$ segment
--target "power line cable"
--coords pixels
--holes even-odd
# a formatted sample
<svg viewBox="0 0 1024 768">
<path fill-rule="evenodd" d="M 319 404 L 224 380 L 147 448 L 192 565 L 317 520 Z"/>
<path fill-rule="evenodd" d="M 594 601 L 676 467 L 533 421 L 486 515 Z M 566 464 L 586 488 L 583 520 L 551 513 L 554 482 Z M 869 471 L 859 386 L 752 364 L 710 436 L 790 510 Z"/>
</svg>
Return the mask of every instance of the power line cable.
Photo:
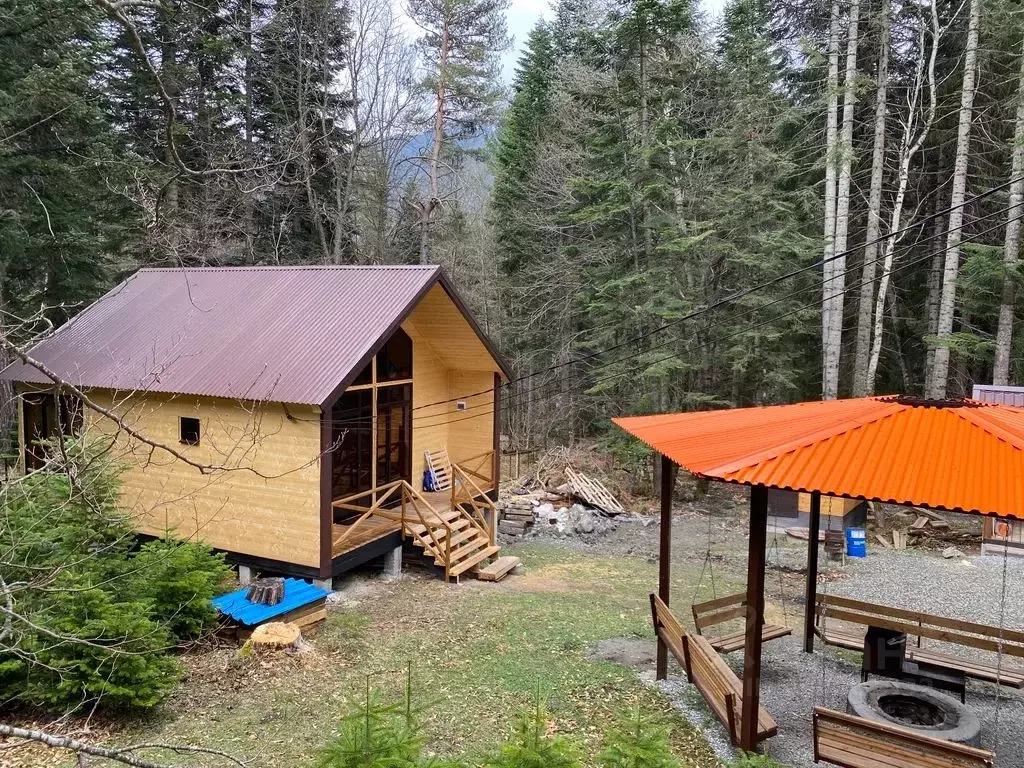
<svg viewBox="0 0 1024 768">
<path fill-rule="evenodd" d="M 765 304 L 750 308 L 732 318 L 740 318 L 753 313 L 762 311 L 769 307 L 800 295 L 810 290 L 823 287 L 828 280 L 823 280 L 777 298 Z M 489 394 L 494 391 L 494 387 L 412 407 L 413 412 L 433 407 Z M 602 363 L 589 370 L 592 372 L 646 354 L 679 340 L 673 338 L 646 348 L 630 355 Z M 891 256 L 894 262 L 903 254 L 917 247 L 924 242 L 947 236 L 949 232 L 964 228 L 965 224 L 960 227 L 935 233 L 910 245 L 903 246 Z M 973 220 L 970 224 L 976 224 L 1010 212 L 1024 204 L 1023 203 L 1003 208 Z M 614 346 L 583 358 L 579 358 L 554 366 L 549 370 L 566 365 L 581 363 L 612 350 Z M 722 300 L 689 314 L 687 318 L 692 319 L 711 312 L 726 300 Z M 967 238 L 963 242 L 969 242 L 1004 226 L 1007 222 L 1002 222 Z M 335 423 L 341 423 L 345 414 L 356 414 L 362 409 L 354 407 L 336 413 L 332 419 Z M 826 298 L 832 298 L 865 285 L 864 281 L 850 286 L 845 286 L 841 292 Z M 839 276 L 845 276 L 862 269 L 863 264 L 858 264 L 843 271 Z M 540 371 L 530 375 L 511 380 L 508 384 L 514 384 L 531 378 L 546 371 Z M 655 329 L 637 338 L 636 342 L 648 338 L 661 329 Z M 426 414 L 419 418 L 438 418 L 449 414 Z M 951 249 L 945 248 L 931 253 L 927 256 L 939 255 Z M 871 261 L 878 262 L 886 260 L 886 255 L 883 253 Z M 804 307 L 815 306 L 820 302 L 817 299 L 812 303 Z M 547 382 L 539 386 L 544 387 L 558 382 Z M 755 290 L 772 283 L 766 283 L 754 287 Z M 821 301 L 827 300 L 824 296 Z"/>
<path fill-rule="evenodd" d="M 726 341 L 765 325 L 778 322 L 807 309 L 818 306 L 821 300 L 816 299 L 787 312 L 768 318 L 735 331 L 721 338 L 720 341 Z M 642 351 L 606 362 L 594 369 L 595 370 L 626 362 L 633 358 L 648 354 L 653 350 L 678 340 L 673 339 L 648 348 Z M 891 270 L 891 275 L 951 250 L 950 246 L 926 254 L 901 264 Z M 445 421 L 431 423 L 420 426 L 440 427 L 493 414 L 493 407 L 488 410 Z M 747 311 L 760 311 L 821 286 L 813 285 L 777 298 L 766 304 Z M 331 419 L 332 425 L 346 427 L 370 426 L 372 421 L 372 417 L 359 419 Z M 610 380 L 633 373 L 633 371 L 620 371 L 585 383 L 588 389 Z M 981 237 L 1005 226 L 1005 222 L 1001 222 L 992 227 L 965 238 L 957 247 Z M 537 397 L 537 402 L 543 402 L 554 397 L 573 393 L 571 388 L 569 391 L 561 390 Z M 414 416 L 412 420 L 451 417 L 450 413 Z M 863 285 L 867 281 L 862 281 L 826 298 L 832 298 Z M 507 407 L 531 393 L 524 392 L 511 397 L 511 401 L 502 404 Z M 674 353 L 653 361 L 648 365 L 654 365 L 676 358 Z M 467 399 L 471 396 L 465 396 L 447 401 Z M 1024 219 L 1023 215 L 1010 220 L 1017 221 Z M 484 394 L 494 390 L 490 389 L 477 394 Z M 998 213 L 982 218 L 990 218 Z M 1007 211 L 1017 206 L 1010 206 Z M 542 386 L 550 386 L 552 382 Z M 855 267 L 846 271 L 853 271 Z"/>
<path fill-rule="evenodd" d="M 1016 181 L 1024 180 L 1021 176 L 991 188 L 965 201 L 959 205 L 935 212 L 900 229 L 843 251 L 830 257 L 819 259 L 809 264 L 748 288 L 734 292 L 711 304 L 695 310 L 644 333 L 580 357 L 554 364 L 540 370 L 509 380 L 510 385 L 571 365 L 578 364 L 645 339 L 654 334 L 659 333 L 726 305 L 731 304 L 756 292 L 861 250 L 870 245 L 881 243 L 920 227 L 959 208 L 985 198 L 1009 186 Z M 417 410 L 493 392 L 493 387 L 472 394 L 415 406 Z M 960 226 L 934 234 L 903 248 L 909 249 L 940 236 L 948 236 L 949 232 L 961 230 L 969 224 L 963 221 Z M 974 219 L 970 225 L 1009 211 L 1018 206 L 1010 206 Z M 613 321 L 586 329 L 591 333 L 615 325 Z M 884 255 L 875 258 L 876 262 L 884 259 Z M 841 274 L 846 274 L 851 270 L 847 270 Z"/>
</svg>

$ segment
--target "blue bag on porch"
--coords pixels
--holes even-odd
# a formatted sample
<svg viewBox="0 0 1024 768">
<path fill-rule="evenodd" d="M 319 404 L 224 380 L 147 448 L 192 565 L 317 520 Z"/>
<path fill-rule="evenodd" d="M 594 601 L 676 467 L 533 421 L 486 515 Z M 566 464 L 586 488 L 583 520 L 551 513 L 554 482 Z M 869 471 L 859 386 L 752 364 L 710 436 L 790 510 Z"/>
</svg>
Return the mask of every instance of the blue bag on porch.
<svg viewBox="0 0 1024 768">
<path fill-rule="evenodd" d="M 428 492 L 433 492 L 437 490 L 437 480 L 434 471 L 430 469 L 425 469 L 423 475 L 423 489 Z"/>
</svg>

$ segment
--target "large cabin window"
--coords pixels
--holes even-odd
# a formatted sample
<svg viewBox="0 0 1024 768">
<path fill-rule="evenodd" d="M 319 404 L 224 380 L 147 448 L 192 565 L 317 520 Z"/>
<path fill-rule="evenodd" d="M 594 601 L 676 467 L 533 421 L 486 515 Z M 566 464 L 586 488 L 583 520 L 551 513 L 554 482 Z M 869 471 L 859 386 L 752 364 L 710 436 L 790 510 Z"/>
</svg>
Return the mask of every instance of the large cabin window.
<svg viewBox="0 0 1024 768">
<path fill-rule="evenodd" d="M 413 342 L 402 329 L 397 329 L 373 359 L 350 384 L 348 390 L 337 400 L 330 415 L 332 440 L 331 457 L 331 475 L 332 495 L 334 499 L 349 497 L 401 479 L 411 482 L 412 379 L 413 373 Z M 355 503 L 368 506 L 374 502 L 374 496 L 368 493 Z"/>
<path fill-rule="evenodd" d="M 413 375 L 413 364 L 412 341 L 408 335 L 401 329 L 397 329 L 377 356 L 377 379 L 378 383 L 385 382 L 411 379 Z"/>
<path fill-rule="evenodd" d="M 74 436 L 81 433 L 83 421 L 82 402 L 76 397 L 71 395 L 42 392 L 24 394 L 21 399 L 22 407 L 22 421 L 24 433 L 24 461 L 27 470 L 38 469 L 45 465 L 46 457 L 44 441 L 60 437 Z"/>
</svg>

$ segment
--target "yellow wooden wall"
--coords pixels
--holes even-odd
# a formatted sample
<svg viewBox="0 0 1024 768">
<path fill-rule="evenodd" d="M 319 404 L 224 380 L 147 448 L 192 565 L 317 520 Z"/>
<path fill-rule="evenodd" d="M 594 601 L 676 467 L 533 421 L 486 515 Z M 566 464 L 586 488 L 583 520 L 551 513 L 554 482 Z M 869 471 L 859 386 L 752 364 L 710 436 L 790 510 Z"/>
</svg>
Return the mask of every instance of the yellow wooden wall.
<svg viewBox="0 0 1024 768">
<path fill-rule="evenodd" d="M 289 405 L 277 403 L 242 403 L 233 400 L 183 395 L 138 394 L 122 399 L 111 391 L 92 391 L 95 401 L 124 415 L 126 422 L 145 436 L 168 446 L 199 463 L 233 468 L 206 475 L 167 453 L 123 436 L 117 439 L 115 453 L 127 466 L 122 478 L 122 500 L 143 533 L 159 536 L 169 532 L 181 538 L 196 538 L 220 549 L 307 566 L 319 566 L 319 469 L 320 432 L 318 407 Z M 179 417 L 199 417 L 202 435 L 198 447 L 179 443 Z M 88 418 L 89 432 L 111 431 L 112 423 L 93 412 Z"/>
<path fill-rule="evenodd" d="M 409 322 L 402 326 L 413 342 L 413 409 L 411 417 L 413 432 L 411 466 L 411 481 L 414 488 L 422 489 L 422 481 L 425 464 L 424 452 L 428 450 L 438 450 L 448 445 L 449 404 L 443 402 L 449 398 L 448 368 L 432 345 L 428 334 L 420 332 L 419 328 Z"/>
<path fill-rule="evenodd" d="M 401 326 L 413 340 L 413 401 L 412 484 L 420 489 L 425 465 L 424 452 L 446 447 L 454 463 L 493 449 L 493 385 L 498 366 L 471 326 L 440 285 L 435 285 Z M 467 411 L 458 410 L 458 399 L 466 400 Z M 478 391 L 486 394 L 468 397 Z"/>
<path fill-rule="evenodd" d="M 466 410 L 460 411 L 454 409 L 449 428 L 449 456 L 455 464 L 494 448 L 493 432 L 494 376 L 493 371 L 469 371 L 451 370 L 449 374 L 449 386 L 452 397 L 461 397 L 466 404 Z M 485 394 L 467 396 L 477 392 Z"/>
<path fill-rule="evenodd" d="M 863 502 L 863 500 L 823 495 L 821 497 L 821 515 L 831 516 L 845 517 L 846 514 Z M 801 513 L 810 513 L 811 495 L 812 494 L 801 492 L 798 495 L 798 508 Z"/>
</svg>

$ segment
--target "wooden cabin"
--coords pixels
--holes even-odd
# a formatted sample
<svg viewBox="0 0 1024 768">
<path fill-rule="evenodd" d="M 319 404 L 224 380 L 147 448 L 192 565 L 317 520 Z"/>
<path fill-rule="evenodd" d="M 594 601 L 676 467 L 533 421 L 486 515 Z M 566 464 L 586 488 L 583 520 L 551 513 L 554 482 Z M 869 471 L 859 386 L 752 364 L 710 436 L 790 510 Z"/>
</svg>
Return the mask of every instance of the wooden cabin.
<svg viewBox="0 0 1024 768">
<path fill-rule="evenodd" d="M 140 270 L 31 350 L 33 364 L 13 363 L 0 376 L 16 383 L 22 471 L 46 469 L 40 439 L 75 432 L 113 441 L 123 464 L 122 502 L 143 535 L 197 538 L 228 554 L 230 560 L 247 569 L 325 580 L 406 544 L 453 577 L 485 566 L 496 554 L 491 501 L 499 482 L 500 391 L 509 375 L 498 354 L 438 266 L 381 266 L 373 267 L 273 267 Z M 86 407 L 69 387 L 56 387 L 55 377 L 86 395 Z M 427 477 L 427 453 L 433 454 L 436 472 Z M 423 483 L 441 481 L 442 490 L 430 491 Z M 128 431 L 98 408 L 122 420 Z"/>
</svg>

